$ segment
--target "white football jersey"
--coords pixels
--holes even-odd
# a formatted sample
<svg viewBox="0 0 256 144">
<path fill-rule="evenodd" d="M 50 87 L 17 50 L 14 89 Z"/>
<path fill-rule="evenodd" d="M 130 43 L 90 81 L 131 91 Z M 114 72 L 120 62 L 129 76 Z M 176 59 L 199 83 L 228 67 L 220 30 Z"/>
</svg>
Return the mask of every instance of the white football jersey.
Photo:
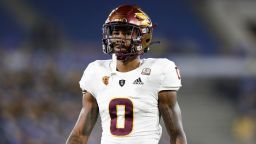
<svg viewBox="0 0 256 144">
<path fill-rule="evenodd" d="M 103 131 L 102 133 L 101 144 L 158 144 L 162 131 L 160 124 L 158 105 L 158 93 L 163 90 L 178 90 L 181 86 L 180 75 L 175 63 L 166 59 L 154 59 L 151 58 L 147 59 L 142 59 L 140 67 L 128 72 L 111 71 L 112 60 L 98 60 L 89 64 L 84 73 L 79 83 L 82 90 L 85 90 L 91 93 L 97 101 L 102 122 L 102 127 Z"/>
</svg>

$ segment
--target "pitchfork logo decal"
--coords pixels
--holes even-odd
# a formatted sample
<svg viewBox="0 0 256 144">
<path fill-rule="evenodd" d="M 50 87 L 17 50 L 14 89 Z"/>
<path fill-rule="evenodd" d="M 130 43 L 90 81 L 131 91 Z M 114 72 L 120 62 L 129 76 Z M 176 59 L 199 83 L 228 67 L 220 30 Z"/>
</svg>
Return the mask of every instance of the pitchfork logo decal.
<svg viewBox="0 0 256 144">
<path fill-rule="evenodd" d="M 109 81 L 109 76 L 105 76 L 102 78 L 102 82 L 106 85 L 108 85 Z"/>
<path fill-rule="evenodd" d="M 125 82 L 125 80 L 123 79 L 121 80 L 119 80 L 119 84 L 122 88 L 124 86 Z"/>
</svg>

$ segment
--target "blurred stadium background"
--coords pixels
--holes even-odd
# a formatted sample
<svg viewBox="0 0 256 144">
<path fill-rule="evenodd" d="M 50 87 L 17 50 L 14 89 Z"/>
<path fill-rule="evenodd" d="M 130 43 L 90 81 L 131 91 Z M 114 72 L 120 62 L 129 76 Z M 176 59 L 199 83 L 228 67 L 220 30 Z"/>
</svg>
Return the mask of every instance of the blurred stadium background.
<svg viewBox="0 0 256 144">
<path fill-rule="evenodd" d="M 162 44 L 152 46 L 150 51 L 142 57 L 166 57 L 174 61 L 180 67 L 183 79 L 183 86 L 179 92 L 179 102 L 182 110 L 184 127 L 190 144 L 256 144 L 256 131 L 255 133 L 256 87 L 256 1 L 252 0 L 183 0 L 125 1 L 75 0 L 71 1 L 65 0 L 0 0 L 0 7 L 0 144 L 49 144 L 64 143 L 75 123 L 81 107 L 81 93 L 78 82 L 84 70 L 88 63 L 97 59 L 106 59 L 110 56 L 102 54 L 101 41 L 101 27 L 110 11 L 120 4 L 137 4 L 148 14 L 157 26 L 154 32 L 154 40 L 160 40 Z M 90 139 L 90 144 L 99 144 L 101 127 L 97 124 Z M 164 144 L 168 141 L 165 130 L 160 144 Z"/>
</svg>

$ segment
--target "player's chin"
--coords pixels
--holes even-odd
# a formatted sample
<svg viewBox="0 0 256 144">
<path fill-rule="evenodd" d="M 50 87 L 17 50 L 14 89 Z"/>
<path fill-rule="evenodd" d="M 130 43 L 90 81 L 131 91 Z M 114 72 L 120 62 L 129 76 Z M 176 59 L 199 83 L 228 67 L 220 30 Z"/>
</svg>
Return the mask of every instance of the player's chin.
<svg viewBox="0 0 256 144">
<path fill-rule="evenodd" d="M 117 58 L 117 60 L 125 62 L 128 62 L 133 60 L 137 58 L 137 55 L 135 54 L 121 53 L 115 53 Z"/>
<path fill-rule="evenodd" d="M 117 58 L 117 60 L 121 60 L 122 61 L 126 60 L 127 57 L 128 56 L 123 53 L 119 52 L 115 52 L 115 54 Z"/>
</svg>

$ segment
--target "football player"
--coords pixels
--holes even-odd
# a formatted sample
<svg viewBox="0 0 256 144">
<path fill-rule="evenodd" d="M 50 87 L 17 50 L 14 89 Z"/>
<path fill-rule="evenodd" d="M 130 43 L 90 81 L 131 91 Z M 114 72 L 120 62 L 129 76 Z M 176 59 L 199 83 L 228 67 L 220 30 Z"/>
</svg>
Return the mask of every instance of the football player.
<svg viewBox="0 0 256 144">
<path fill-rule="evenodd" d="M 187 140 L 182 126 L 181 113 L 177 100 L 177 92 L 181 86 L 181 81 L 179 71 L 174 62 L 164 58 L 158 59 L 150 58 L 141 60 L 140 55 L 148 51 L 152 40 L 153 25 L 148 15 L 144 12 L 139 7 L 131 5 L 122 5 L 113 10 L 108 17 L 103 27 L 103 52 L 107 54 L 112 54 L 112 59 L 108 60 L 97 60 L 89 64 L 85 70 L 80 82 L 80 86 L 83 91 L 83 106 L 78 119 L 67 141 L 67 144 L 87 144 L 91 132 L 97 120 L 98 114 L 100 114 L 103 132 L 102 133 L 101 144 L 158 144 L 161 136 L 162 130 L 160 123 L 160 118 L 162 117 L 169 135 L 171 144 L 186 144 Z"/>
</svg>

